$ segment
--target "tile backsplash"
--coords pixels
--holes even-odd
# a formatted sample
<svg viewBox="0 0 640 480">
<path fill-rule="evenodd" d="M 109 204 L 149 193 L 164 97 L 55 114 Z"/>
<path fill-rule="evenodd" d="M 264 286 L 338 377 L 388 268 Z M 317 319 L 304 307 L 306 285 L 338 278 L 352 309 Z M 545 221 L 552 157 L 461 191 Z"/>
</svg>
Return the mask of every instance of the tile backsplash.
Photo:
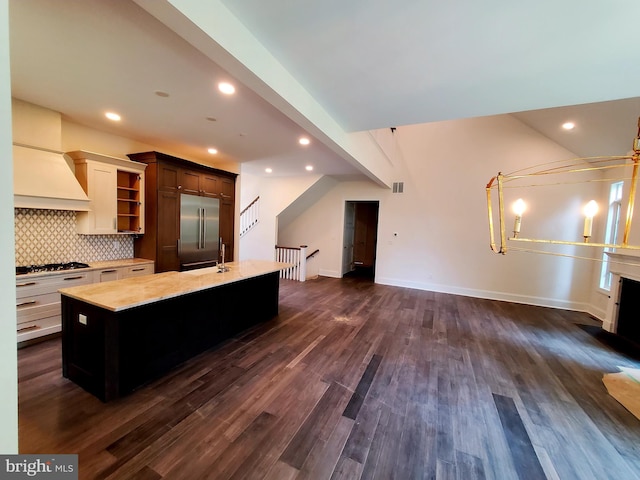
<svg viewBox="0 0 640 480">
<path fill-rule="evenodd" d="M 133 237 L 129 235 L 79 235 L 76 231 L 76 214 L 72 211 L 49 210 L 14 208 L 15 241 L 15 258 L 16 266 L 24 266 L 36 264 L 57 263 L 76 261 L 85 262 L 112 260 L 134 257 Z"/>
</svg>

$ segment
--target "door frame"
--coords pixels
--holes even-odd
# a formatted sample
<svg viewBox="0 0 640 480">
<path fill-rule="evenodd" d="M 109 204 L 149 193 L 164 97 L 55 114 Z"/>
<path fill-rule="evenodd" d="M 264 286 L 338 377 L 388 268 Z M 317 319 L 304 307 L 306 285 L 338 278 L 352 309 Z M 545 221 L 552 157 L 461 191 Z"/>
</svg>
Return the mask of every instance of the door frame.
<svg viewBox="0 0 640 480">
<path fill-rule="evenodd" d="M 345 200 L 343 227 L 342 258 L 341 271 L 341 277 L 350 272 L 355 270 L 354 261 L 353 259 L 356 217 L 356 204 L 375 204 L 377 213 L 374 227 L 376 232 L 375 248 L 374 246 L 375 255 L 373 267 L 373 275 L 375 280 L 375 273 L 377 262 L 377 244 L 379 224 L 380 204 L 380 200 Z M 349 225 L 349 218 L 352 218 L 353 226 Z"/>
</svg>

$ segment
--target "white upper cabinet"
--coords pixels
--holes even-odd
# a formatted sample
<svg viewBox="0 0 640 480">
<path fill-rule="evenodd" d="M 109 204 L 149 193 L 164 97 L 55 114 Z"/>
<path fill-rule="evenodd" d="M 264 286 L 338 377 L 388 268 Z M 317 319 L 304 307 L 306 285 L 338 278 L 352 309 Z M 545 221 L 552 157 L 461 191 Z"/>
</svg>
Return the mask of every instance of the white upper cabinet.
<svg viewBox="0 0 640 480">
<path fill-rule="evenodd" d="M 77 212 L 76 217 L 77 232 L 83 234 L 144 234 L 144 172 L 146 164 L 84 151 L 73 151 L 66 154 L 74 160 L 76 177 L 89 198 L 91 211 L 85 212 Z"/>
</svg>

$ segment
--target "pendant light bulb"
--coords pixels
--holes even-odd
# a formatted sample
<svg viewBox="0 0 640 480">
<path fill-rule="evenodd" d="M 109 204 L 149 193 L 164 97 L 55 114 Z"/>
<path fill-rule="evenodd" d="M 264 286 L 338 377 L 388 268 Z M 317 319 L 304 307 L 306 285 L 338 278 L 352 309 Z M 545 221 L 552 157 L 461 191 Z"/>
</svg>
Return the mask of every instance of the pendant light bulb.
<svg viewBox="0 0 640 480">
<path fill-rule="evenodd" d="M 522 215 L 526 209 L 526 205 L 523 199 L 521 198 L 520 198 L 514 202 L 513 207 L 513 212 L 518 216 L 522 216 Z"/>
</svg>

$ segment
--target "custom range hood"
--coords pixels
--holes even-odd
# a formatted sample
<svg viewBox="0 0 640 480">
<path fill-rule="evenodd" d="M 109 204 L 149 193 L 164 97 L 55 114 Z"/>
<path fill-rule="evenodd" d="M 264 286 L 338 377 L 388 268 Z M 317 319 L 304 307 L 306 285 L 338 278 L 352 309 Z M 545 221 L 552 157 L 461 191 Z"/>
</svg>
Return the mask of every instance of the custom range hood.
<svg viewBox="0 0 640 480">
<path fill-rule="evenodd" d="M 65 159 L 62 153 L 18 144 L 13 145 L 14 199 L 14 207 L 21 208 L 84 211 L 90 210 L 88 198 Z"/>
</svg>

